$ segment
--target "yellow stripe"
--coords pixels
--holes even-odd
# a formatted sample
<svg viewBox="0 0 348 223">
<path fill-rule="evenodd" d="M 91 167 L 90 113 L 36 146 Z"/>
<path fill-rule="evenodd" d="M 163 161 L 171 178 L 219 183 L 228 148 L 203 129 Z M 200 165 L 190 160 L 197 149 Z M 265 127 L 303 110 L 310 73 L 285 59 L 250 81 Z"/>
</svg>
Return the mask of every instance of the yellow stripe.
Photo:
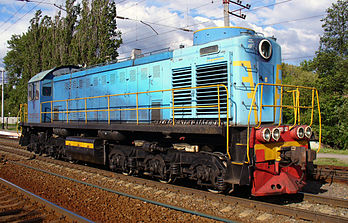
<svg viewBox="0 0 348 223">
<path fill-rule="evenodd" d="M 251 62 L 249 61 L 234 61 L 233 64 L 233 66 L 239 66 L 246 67 L 246 68 L 248 75 L 247 77 L 242 77 L 242 81 L 250 84 L 250 91 L 251 92 L 247 93 L 247 97 L 251 99 L 252 101 L 254 92 L 255 91 L 252 71 L 251 66 Z M 259 123 L 258 122 L 258 116 L 256 103 L 255 101 L 251 108 L 254 112 L 255 124 Z"/>
<path fill-rule="evenodd" d="M 255 144 L 254 149 L 255 147 L 255 151 L 258 150 L 264 150 L 265 158 L 266 162 L 268 160 L 280 160 L 280 151 L 281 147 L 299 146 L 303 146 L 307 145 L 307 141 L 288 141 L 286 142 L 280 142 L 265 144 Z"/>
<path fill-rule="evenodd" d="M 279 71 L 282 71 L 282 65 L 278 64 L 277 63 L 276 70 L 276 79 L 275 84 L 280 85 L 281 85 L 281 72 Z M 278 105 L 278 101 L 280 98 L 280 91 L 276 86 L 275 88 L 274 105 Z M 276 109 L 278 108 L 274 107 L 274 119 L 275 121 Z"/>
<path fill-rule="evenodd" d="M 83 148 L 94 149 L 94 144 L 92 143 L 81 142 L 75 141 L 65 141 L 65 145 L 68 146 L 79 147 Z"/>
<path fill-rule="evenodd" d="M 207 59 L 207 62 L 210 62 L 218 60 L 224 59 L 224 57 L 221 57 L 217 58 Z"/>
</svg>

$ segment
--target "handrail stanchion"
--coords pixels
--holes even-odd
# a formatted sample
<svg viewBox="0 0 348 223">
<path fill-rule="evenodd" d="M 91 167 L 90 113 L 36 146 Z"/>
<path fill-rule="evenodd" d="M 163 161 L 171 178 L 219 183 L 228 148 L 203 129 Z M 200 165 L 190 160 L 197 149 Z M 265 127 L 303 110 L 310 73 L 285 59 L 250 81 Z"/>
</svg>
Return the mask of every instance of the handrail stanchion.
<svg viewBox="0 0 348 223">
<path fill-rule="evenodd" d="M 300 92 L 298 88 L 296 89 L 297 91 L 297 107 L 298 121 L 298 125 L 300 125 Z"/>
<path fill-rule="evenodd" d="M 175 114 L 174 109 L 174 89 L 172 89 L 172 113 L 173 119 L 172 117 L 173 121 L 173 125 L 175 125 L 175 118 L 174 115 L 175 117 L 174 112 Z"/>
<path fill-rule="evenodd" d="M 108 96 L 108 124 L 110 124 L 110 96 Z"/>
<path fill-rule="evenodd" d="M 313 123 L 314 109 L 314 92 L 315 94 L 314 89 L 312 89 L 312 106 L 311 110 L 312 108 L 311 113 L 311 121 L 309 126 L 311 126 Z"/>
<path fill-rule="evenodd" d="M 281 124 L 282 118 L 282 110 L 283 106 L 282 102 L 283 98 L 283 86 L 281 86 L 280 102 L 279 117 L 279 121 L 278 128 Z"/>
<path fill-rule="evenodd" d="M 220 126 L 221 125 L 220 112 L 220 94 L 219 90 L 220 86 L 218 84 L 217 88 L 218 98 L 218 125 Z"/>
<path fill-rule="evenodd" d="M 296 125 L 297 121 L 297 116 L 296 101 L 297 103 L 296 97 L 295 90 L 293 90 L 289 92 L 292 92 L 293 99 L 293 103 L 294 117 L 294 123 L 293 125 L 289 127 L 289 131 L 290 130 Z"/>
<path fill-rule="evenodd" d="M 87 124 L 88 120 L 87 122 L 88 117 L 87 108 L 87 98 L 85 98 L 84 102 L 85 100 L 85 124 Z"/>
<path fill-rule="evenodd" d="M 249 110 L 248 119 L 247 136 L 247 155 L 248 163 L 250 163 L 250 157 L 249 153 L 250 149 L 250 140 L 249 142 L 250 134 L 250 120 L 251 112 L 253 109 L 253 104 L 254 106 L 257 91 L 260 84 L 259 82 L 254 88 L 254 92 L 252 100 L 251 106 Z"/>
<path fill-rule="evenodd" d="M 66 103 L 66 107 L 67 119 L 67 123 L 69 123 L 69 117 L 68 104 L 69 100 L 67 100 Z"/>
<path fill-rule="evenodd" d="M 136 94 L 136 108 L 137 122 L 137 126 L 139 123 L 139 114 L 138 99 L 138 91 Z"/>
<path fill-rule="evenodd" d="M 263 88 L 264 86 L 261 82 L 260 86 L 261 84 L 261 93 L 260 98 L 261 96 L 260 101 L 260 119 L 258 119 L 258 122 L 256 127 L 254 128 L 259 128 L 261 126 L 262 120 L 262 111 L 263 103 L 262 105 L 263 97 Z M 257 107 L 256 108 L 257 110 Z M 257 112 L 256 113 L 257 115 Z"/>
<path fill-rule="evenodd" d="M 40 116 L 40 123 L 42 123 L 42 113 L 41 115 L 42 109 L 42 103 L 40 103 L 40 114 L 39 112 Z"/>
<path fill-rule="evenodd" d="M 50 102 L 51 106 L 51 124 L 53 121 L 53 101 Z"/>
<path fill-rule="evenodd" d="M 320 108 L 319 99 L 318 90 L 316 90 L 317 104 L 318 108 L 319 120 L 319 146 L 317 152 L 318 154 L 321 148 L 321 133 L 322 135 L 321 126 L 321 117 Z"/>
<path fill-rule="evenodd" d="M 226 104 L 227 108 L 226 115 L 227 113 L 226 123 L 227 121 L 226 126 L 226 140 L 227 154 L 230 159 L 231 159 L 231 156 L 229 150 L 229 93 L 228 88 L 224 85 L 219 85 L 222 86 L 225 88 L 227 96 Z"/>
</svg>

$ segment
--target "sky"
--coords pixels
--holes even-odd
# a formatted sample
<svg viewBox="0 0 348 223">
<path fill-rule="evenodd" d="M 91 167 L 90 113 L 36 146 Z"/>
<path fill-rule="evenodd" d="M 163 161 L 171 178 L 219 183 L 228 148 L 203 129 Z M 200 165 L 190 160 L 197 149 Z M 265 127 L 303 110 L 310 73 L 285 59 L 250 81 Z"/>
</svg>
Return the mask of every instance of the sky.
<svg viewBox="0 0 348 223">
<path fill-rule="evenodd" d="M 176 49 L 181 45 L 187 47 L 192 45 L 193 32 L 182 31 L 188 29 L 193 31 L 209 27 L 224 26 L 222 0 L 169 0 L 165 1 L 155 0 L 115 0 L 117 7 L 117 15 L 129 18 L 132 20 L 117 20 L 118 27 L 122 34 L 123 43 L 118 50 L 121 58 L 128 57 L 134 48 L 140 49 L 145 53 L 167 48 Z M 337 1 L 334 0 L 243 0 L 241 4 L 250 4 L 252 8 L 241 10 L 246 16 L 245 20 L 230 15 L 230 25 L 250 28 L 266 36 L 275 36 L 282 49 L 282 56 L 283 62 L 297 65 L 303 60 L 313 58 L 319 46 L 319 40 L 322 33 L 322 24 L 321 20 L 326 14 L 326 9 Z M 58 6 L 63 6 L 66 0 L 32 0 L 28 2 L 17 0 L 0 0 L 0 67 L 4 67 L 2 61 L 8 50 L 7 41 L 14 35 L 20 35 L 26 32 L 31 18 L 33 18 L 36 10 L 42 10 L 43 14 L 52 17 L 59 12 Z M 230 3 L 230 12 L 240 8 Z"/>
</svg>

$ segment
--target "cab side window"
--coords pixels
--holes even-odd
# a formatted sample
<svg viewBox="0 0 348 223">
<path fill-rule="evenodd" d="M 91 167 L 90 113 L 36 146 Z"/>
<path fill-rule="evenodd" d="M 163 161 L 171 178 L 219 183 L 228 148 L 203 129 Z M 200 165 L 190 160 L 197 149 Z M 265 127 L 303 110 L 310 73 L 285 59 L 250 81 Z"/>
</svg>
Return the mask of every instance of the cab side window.
<svg viewBox="0 0 348 223">
<path fill-rule="evenodd" d="M 52 83 L 50 82 L 48 83 L 44 83 L 42 89 L 42 96 L 51 96 L 52 94 Z"/>
<path fill-rule="evenodd" d="M 31 82 L 28 86 L 28 100 L 31 101 L 35 98 L 34 97 L 33 93 L 34 93 L 33 89 L 33 85 Z"/>
<path fill-rule="evenodd" d="M 38 82 L 34 83 L 34 92 L 35 92 L 34 96 L 34 100 L 39 100 L 39 95 L 40 97 L 39 93 L 40 87 L 39 89 L 40 84 L 41 83 Z"/>
</svg>

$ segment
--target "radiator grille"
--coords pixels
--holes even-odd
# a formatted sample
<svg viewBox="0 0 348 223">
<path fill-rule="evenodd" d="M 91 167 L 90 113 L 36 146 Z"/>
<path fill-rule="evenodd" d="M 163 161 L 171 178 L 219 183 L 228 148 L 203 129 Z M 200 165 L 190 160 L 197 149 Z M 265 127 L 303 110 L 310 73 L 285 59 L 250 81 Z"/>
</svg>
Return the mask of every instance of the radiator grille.
<svg viewBox="0 0 348 223">
<path fill-rule="evenodd" d="M 196 73 L 196 83 L 197 87 L 199 86 L 210 85 L 223 84 L 228 87 L 227 62 L 220 62 L 218 63 L 209 64 L 201 65 L 197 66 Z M 202 106 L 217 105 L 218 101 L 217 86 L 212 88 L 205 88 L 197 89 L 197 94 L 196 98 L 197 102 L 197 106 Z M 227 110 L 227 95 L 226 91 L 224 87 L 219 87 L 220 101 L 220 114 L 225 114 L 226 116 Z M 215 117 L 218 113 L 218 107 L 214 108 L 197 108 L 197 115 L 200 116 L 214 115 Z"/>
<path fill-rule="evenodd" d="M 172 85 L 174 89 L 177 88 L 181 88 L 192 87 L 192 80 L 191 67 L 184 67 L 186 68 L 173 69 L 172 72 Z M 192 106 L 192 99 L 191 90 L 175 90 L 174 93 L 174 106 L 177 107 L 188 106 Z M 192 114 L 192 109 L 190 108 L 176 108 L 174 111 L 175 116 L 178 116 L 182 118 L 186 118 Z"/>
</svg>

